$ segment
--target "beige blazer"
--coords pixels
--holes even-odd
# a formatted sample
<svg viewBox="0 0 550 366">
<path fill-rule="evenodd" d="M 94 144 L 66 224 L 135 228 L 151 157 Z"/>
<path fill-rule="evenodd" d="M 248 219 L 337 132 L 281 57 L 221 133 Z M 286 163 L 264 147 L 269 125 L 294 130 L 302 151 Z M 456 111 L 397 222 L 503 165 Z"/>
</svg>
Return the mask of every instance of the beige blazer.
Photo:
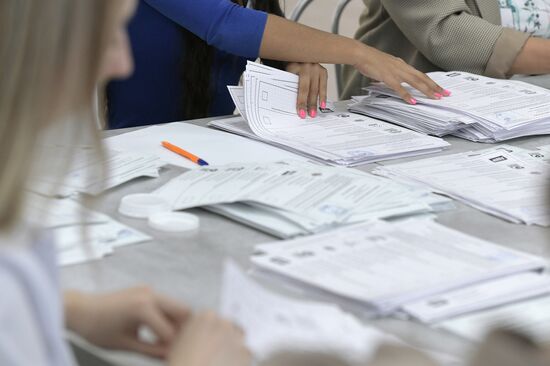
<svg viewBox="0 0 550 366">
<path fill-rule="evenodd" d="M 528 339 L 518 335 L 502 331 L 497 331 L 490 335 L 475 355 L 465 356 L 465 365 L 478 366 L 550 366 L 550 354 L 547 349 L 540 348 Z M 378 351 L 371 362 L 363 364 L 363 366 L 437 366 L 436 362 L 420 352 L 412 349 L 396 346 L 383 346 Z M 352 366 L 347 363 L 330 355 L 283 354 L 273 358 L 260 366 Z"/>
<path fill-rule="evenodd" d="M 354 38 L 400 58 L 423 72 L 443 70 L 448 71 L 465 71 L 500 78 L 506 77 L 513 63 L 529 37 L 526 33 L 502 27 L 498 0 L 363 0 L 367 7 L 360 19 L 360 26 Z M 342 97 L 348 100 L 350 96 L 361 94 L 361 88 L 367 86 L 369 81 L 351 67 L 344 67 L 345 88 Z"/>
</svg>

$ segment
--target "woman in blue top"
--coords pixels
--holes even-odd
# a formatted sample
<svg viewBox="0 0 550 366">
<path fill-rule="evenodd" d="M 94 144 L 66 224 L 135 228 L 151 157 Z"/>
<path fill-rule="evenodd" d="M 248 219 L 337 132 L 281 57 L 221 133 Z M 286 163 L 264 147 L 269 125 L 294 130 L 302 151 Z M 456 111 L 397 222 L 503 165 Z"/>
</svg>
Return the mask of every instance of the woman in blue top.
<svg viewBox="0 0 550 366">
<path fill-rule="evenodd" d="M 400 82 L 408 82 L 433 98 L 447 93 L 425 76 L 396 59 L 353 40 L 319 31 L 285 20 L 277 0 L 255 0 L 252 4 L 256 11 L 245 7 L 247 1 L 213 0 L 141 0 L 137 13 L 129 27 L 136 65 L 134 75 L 129 80 L 112 82 L 107 89 L 108 124 L 110 128 L 120 128 L 210 116 L 230 114 L 234 108 L 225 86 L 237 84 L 248 59 L 264 58 L 285 61 L 303 62 L 303 64 L 278 65 L 301 76 L 297 112 L 302 118 L 315 115 L 318 102 L 322 107 L 326 100 L 327 71 L 316 63 L 322 62 L 352 64 L 363 73 L 394 87 L 408 102 L 414 102 L 401 86 Z"/>
</svg>

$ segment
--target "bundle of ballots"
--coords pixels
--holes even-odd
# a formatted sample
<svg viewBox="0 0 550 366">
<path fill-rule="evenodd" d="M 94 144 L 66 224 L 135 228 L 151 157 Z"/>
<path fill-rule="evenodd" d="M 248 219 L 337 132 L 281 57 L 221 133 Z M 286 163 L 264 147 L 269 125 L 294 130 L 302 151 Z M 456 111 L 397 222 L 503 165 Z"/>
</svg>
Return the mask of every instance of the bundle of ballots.
<svg viewBox="0 0 550 366">
<path fill-rule="evenodd" d="M 421 185 L 459 200 L 473 207 L 512 222 L 545 226 L 550 226 L 550 212 L 545 198 L 550 185 L 549 168 L 550 147 L 545 146 L 532 150 L 506 145 L 499 145 L 498 147 L 431 158 L 377 168 L 373 173 L 397 180 Z"/>
<path fill-rule="evenodd" d="M 383 84 L 374 84 L 366 88 L 369 94 L 348 107 L 350 111 L 387 121 L 423 133 L 436 136 L 452 135 L 476 142 L 494 143 L 524 136 L 546 134 L 550 133 L 550 90 L 519 81 L 494 79 L 464 72 L 433 72 L 428 75 L 440 85 L 453 93 L 450 97 L 439 99 L 430 99 L 407 86 L 414 97 L 418 102 L 415 106 L 402 102 L 396 93 Z"/>
<path fill-rule="evenodd" d="M 356 114 L 332 112 L 326 109 L 314 118 L 301 119 L 297 114 L 296 107 L 298 92 L 298 76 L 256 63 L 248 63 L 244 78 L 244 87 L 230 87 L 229 90 L 242 117 L 211 122 L 210 126 L 257 140 L 333 165 L 353 166 L 386 160 L 437 152 L 450 145 L 444 140 L 418 133 L 378 120 Z"/>
<path fill-rule="evenodd" d="M 452 202 L 447 198 L 432 194 L 427 190 L 395 182 L 356 170 L 339 167 L 333 167 L 295 161 L 287 161 L 268 164 L 234 164 L 204 167 L 186 172 L 175 178 L 153 193 L 172 203 L 172 210 L 183 210 L 195 207 L 207 207 L 228 216 L 233 216 L 244 222 L 280 237 L 288 237 L 314 233 L 342 225 L 360 222 L 371 219 L 390 218 L 416 214 L 425 214 L 452 207 Z"/>
<path fill-rule="evenodd" d="M 256 245 L 251 261 L 266 277 L 285 278 L 317 294 L 335 297 L 349 304 L 359 304 L 379 315 L 386 315 L 402 312 L 421 319 L 430 320 L 436 317 L 442 318 L 475 310 L 485 306 L 497 305 L 546 293 L 550 290 L 550 281 L 548 276 L 538 277 L 547 264 L 543 258 L 494 244 L 451 229 L 425 218 L 412 218 L 393 222 L 371 221 L 307 237 Z M 445 300 L 452 300 L 447 308 Z"/>
</svg>

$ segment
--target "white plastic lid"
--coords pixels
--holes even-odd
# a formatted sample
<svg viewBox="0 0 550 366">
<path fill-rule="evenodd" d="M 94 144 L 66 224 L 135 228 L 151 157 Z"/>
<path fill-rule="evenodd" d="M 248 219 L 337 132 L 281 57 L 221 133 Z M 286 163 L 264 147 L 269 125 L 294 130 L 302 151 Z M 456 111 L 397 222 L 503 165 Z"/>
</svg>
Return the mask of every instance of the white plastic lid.
<svg viewBox="0 0 550 366">
<path fill-rule="evenodd" d="M 134 218 L 147 218 L 153 214 L 158 213 L 171 211 L 171 207 L 169 203 L 163 199 L 155 195 L 149 194 L 131 194 L 122 198 L 119 208 L 119 213 L 126 216 Z"/>
<path fill-rule="evenodd" d="M 163 213 L 157 213 L 150 216 L 148 222 L 150 227 L 154 228 L 154 229 L 166 232 L 185 232 L 197 230 L 200 226 L 200 222 L 199 218 L 195 215 L 190 214 L 186 213 L 176 212 L 165 212 Z"/>
</svg>

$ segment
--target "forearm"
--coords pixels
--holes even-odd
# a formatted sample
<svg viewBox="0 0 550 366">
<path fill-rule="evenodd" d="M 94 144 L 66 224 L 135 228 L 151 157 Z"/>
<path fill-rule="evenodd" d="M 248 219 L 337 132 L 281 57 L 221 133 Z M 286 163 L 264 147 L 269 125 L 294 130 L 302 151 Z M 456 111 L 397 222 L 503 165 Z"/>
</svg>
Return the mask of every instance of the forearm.
<svg viewBox="0 0 550 366">
<path fill-rule="evenodd" d="M 260 50 L 260 57 L 275 60 L 294 62 L 342 64 L 355 65 L 362 62 L 369 52 L 370 48 L 359 41 L 317 30 L 297 23 L 292 22 L 280 17 L 270 15 L 268 18 Z"/>
<path fill-rule="evenodd" d="M 518 55 L 510 71 L 510 74 L 545 74 L 550 73 L 550 40 L 533 37 L 530 37 Z"/>
</svg>

